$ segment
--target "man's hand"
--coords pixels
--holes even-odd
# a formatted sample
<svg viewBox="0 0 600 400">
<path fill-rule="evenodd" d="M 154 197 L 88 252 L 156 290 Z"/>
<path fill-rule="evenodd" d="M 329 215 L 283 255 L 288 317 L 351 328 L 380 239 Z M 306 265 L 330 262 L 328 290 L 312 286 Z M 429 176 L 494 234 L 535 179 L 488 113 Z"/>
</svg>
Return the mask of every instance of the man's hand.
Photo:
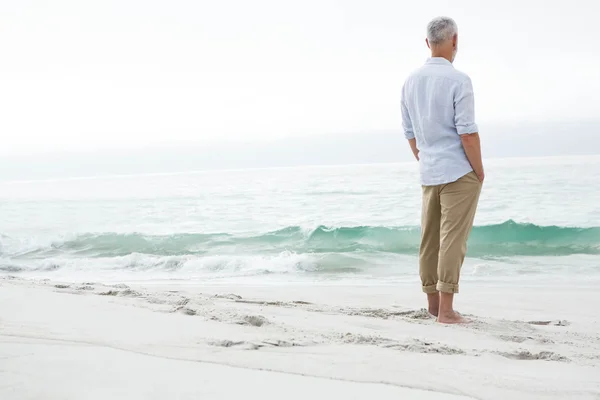
<svg viewBox="0 0 600 400">
<path fill-rule="evenodd" d="M 476 173 L 481 183 L 483 183 L 485 178 L 485 173 L 482 171 L 481 173 L 477 173 L 476 171 Z"/>
</svg>

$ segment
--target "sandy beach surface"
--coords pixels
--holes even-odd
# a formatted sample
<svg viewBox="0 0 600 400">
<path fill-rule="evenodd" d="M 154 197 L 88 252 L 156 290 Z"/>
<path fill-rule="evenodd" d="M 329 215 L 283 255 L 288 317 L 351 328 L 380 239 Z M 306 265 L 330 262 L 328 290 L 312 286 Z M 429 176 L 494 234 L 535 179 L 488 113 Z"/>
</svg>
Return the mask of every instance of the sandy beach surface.
<svg viewBox="0 0 600 400">
<path fill-rule="evenodd" d="M 254 399 L 368 399 L 600 399 L 600 328 L 595 285 L 518 286 L 469 285 L 462 290 L 457 306 L 474 321 L 466 326 L 441 326 L 422 309 L 424 297 L 412 285 L 328 283 L 248 284 L 135 283 L 110 285 L 89 282 L 67 283 L 0 277 L 0 399 Z"/>
</svg>

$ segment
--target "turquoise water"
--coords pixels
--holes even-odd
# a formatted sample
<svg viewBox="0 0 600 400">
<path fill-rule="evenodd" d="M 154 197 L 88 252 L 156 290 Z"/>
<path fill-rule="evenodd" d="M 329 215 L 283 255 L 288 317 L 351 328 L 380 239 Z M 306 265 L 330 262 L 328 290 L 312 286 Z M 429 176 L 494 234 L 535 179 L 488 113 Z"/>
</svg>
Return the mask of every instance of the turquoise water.
<svg viewBox="0 0 600 400">
<path fill-rule="evenodd" d="M 194 279 L 286 279 L 415 279 L 417 275 L 416 258 L 419 242 L 420 194 L 415 164 L 404 164 L 221 171 L 0 183 L 0 274 L 5 274 L 63 279 Z M 463 274 L 469 279 L 524 279 L 529 276 L 556 278 L 600 275 L 600 182 L 594 177 L 600 169 L 600 157 L 493 160 L 487 162 L 487 178 L 469 245 L 469 251 Z"/>
</svg>

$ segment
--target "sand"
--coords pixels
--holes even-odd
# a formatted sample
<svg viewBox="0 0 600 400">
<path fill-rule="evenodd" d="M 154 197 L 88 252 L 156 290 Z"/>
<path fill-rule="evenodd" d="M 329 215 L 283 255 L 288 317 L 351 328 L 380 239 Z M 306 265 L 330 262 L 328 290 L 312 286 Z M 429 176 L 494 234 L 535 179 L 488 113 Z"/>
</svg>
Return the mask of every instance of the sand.
<svg viewBox="0 0 600 400">
<path fill-rule="evenodd" d="M 443 326 L 421 309 L 424 298 L 413 285 L 303 284 L 232 284 L 148 283 L 108 285 L 97 283 L 64 283 L 0 277 L 0 399 L 273 399 L 600 399 L 600 328 L 596 285 L 552 286 L 465 285 L 456 304 L 475 322 L 464 326 Z"/>
</svg>

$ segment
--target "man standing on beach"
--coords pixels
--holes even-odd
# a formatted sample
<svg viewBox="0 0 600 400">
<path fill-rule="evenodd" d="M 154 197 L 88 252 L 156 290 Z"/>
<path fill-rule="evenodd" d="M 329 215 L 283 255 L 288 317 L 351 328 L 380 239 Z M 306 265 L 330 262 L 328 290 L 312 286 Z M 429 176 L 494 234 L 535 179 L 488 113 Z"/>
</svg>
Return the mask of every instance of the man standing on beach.
<svg viewBox="0 0 600 400">
<path fill-rule="evenodd" d="M 457 25 L 451 18 L 439 17 L 428 23 L 426 42 L 431 51 L 431 56 L 423 66 L 410 75 L 403 86 L 401 106 L 404 133 L 415 156 L 419 162 L 422 188 L 422 227 L 419 263 L 422 288 L 427 295 L 430 313 L 434 314 L 440 323 L 461 323 L 467 321 L 452 309 L 454 294 L 458 293 L 460 272 L 466 252 L 466 243 L 471 230 L 484 177 L 478 129 L 474 119 L 474 96 L 470 77 L 455 69 L 452 64 L 456 55 L 458 42 Z"/>
</svg>

